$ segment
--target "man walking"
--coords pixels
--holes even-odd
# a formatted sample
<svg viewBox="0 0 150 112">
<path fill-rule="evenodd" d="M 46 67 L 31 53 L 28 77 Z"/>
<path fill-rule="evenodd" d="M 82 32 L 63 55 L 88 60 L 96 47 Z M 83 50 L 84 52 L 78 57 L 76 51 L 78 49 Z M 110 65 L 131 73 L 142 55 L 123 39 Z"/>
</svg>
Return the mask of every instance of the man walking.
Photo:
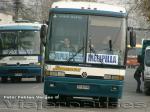
<svg viewBox="0 0 150 112">
<path fill-rule="evenodd" d="M 134 74 L 134 77 L 137 82 L 137 87 L 136 92 L 138 93 L 142 93 L 141 86 L 141 77 L 142 75 L 142 80 L 144 80 L 144 73 L 143 69 L 141 65 L 139 65 Z"/>
</svg>

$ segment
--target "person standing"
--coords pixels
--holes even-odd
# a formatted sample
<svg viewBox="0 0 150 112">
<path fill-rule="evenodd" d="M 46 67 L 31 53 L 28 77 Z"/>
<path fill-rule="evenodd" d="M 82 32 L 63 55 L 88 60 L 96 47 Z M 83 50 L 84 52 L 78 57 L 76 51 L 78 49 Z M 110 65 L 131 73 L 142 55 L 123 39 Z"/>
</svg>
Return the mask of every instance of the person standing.
<svg viewBox="0 0 150 112">
<path fill-rule="evenodd" d="M 136 70 L 134 74 L 134 78 L 137 82 L 137 86 L 136 93 L 142 93 L 141 86 L 141 76 L 143 81 L 144 79 L 144 73 L 143 69 L 141 65 L 139 65 Z"/>
</svg>

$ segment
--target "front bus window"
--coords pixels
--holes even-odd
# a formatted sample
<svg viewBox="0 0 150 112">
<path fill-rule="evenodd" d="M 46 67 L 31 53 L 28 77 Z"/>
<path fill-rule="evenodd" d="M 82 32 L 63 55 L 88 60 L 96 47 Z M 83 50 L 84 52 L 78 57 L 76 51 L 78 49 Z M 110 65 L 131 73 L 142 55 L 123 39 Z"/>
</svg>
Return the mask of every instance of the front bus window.
<svg viewBox="0 0 150 112">
<path fill-rule="evenodd" d="M 5 55 L 16 54 L 17 52 L 16 53 L 17 47 L 17 32 L 15 31 L 3 31 L 5 32 L 0 32 L 1 44 L 2 42 L 1 48 L 2 46 L 2 51 L 1 55 Z"/>
<path fill-rule="evenodd" d="M 27 31 L 21 30 L 19 31 L 8 31 L 0 32 L 0 37 L 2 45 L 1 44 L 2 50 L 1 56 L 2 55 L 21 55 L 19 54 L 24 55 L 35 55 L 40 54 L 40 36 L 39 31 Z"/>
<path fill-rule="evenodd" d="M 40 54 L 40 36 L 39 31 L 20 31 L 19 34 L 18 44 L 19 42 L 18 47 L 18 49 L 20 50 L 20 54 L 22 50 L 22 53 L 29 54 Z"/>
<path fill-rule="evenodd" d="M 84 60 L 84 55 L 86 38 L 87 22 L 87 17 L 83 15 L 67 14 L 53 14 L 52 17 L 52 21 L 50 27 L 51 25 L 51 31 L 49 31 L 49 36 L 48 40 L 49 42 L 47 50 L 48 50 L 47 56 L 48 60 L 53 61 L 62 61 L 77 62 L 82 63 Z"/>
<path fill-rule="evenodd" d="M 148 66 L 150 66 L 150 49 L 148 49 L 147 51 L 146 49 L 145 58 L 145 64 Z"/>
<path fill-rule="evenodd" d="M 122 65 L 124 64 L 125 48 L 125 35 L 126 31 L 125 30 L 126 26 L 125 19 L 122 18 L 110 17 L 94 16 L 90 16 L 89 18 L 89 22 L 88 31 L 89 29 L 88 36 L 88 43 L 87 56 L 87 60 L 86 58 L 87 63 L 97 63 L 101 64 L 118 65 Z"/>
</svg>

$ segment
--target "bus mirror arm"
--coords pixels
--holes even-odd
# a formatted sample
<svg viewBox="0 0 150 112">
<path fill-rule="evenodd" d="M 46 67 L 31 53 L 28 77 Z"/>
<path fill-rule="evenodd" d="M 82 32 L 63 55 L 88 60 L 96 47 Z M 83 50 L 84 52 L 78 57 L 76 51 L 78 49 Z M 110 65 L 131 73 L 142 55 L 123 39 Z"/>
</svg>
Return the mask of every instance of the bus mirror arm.
<svg viewBox="0 0 150 112">
<path fill-rule="evenodd" d="M 136 34 L 134 30 L 133 32 L 133 28 L 130 28 L 129 31 L 130 36 L 129 34 L 130 38 L 130 46 L 132 47 L 136 47 Z"/>
<path fill-rule="evenodd" d="M 112 50 L 112 40 L 109 40 L 109 48 L 111 52 Z"/>
<path fill-rule="evenodd" d="M 41 41 L 44 46 L 46 45 L 46 37 L 47 29 L 46 25 L 42 25 L 41 28 L 40 35 Z"/>
</svg>

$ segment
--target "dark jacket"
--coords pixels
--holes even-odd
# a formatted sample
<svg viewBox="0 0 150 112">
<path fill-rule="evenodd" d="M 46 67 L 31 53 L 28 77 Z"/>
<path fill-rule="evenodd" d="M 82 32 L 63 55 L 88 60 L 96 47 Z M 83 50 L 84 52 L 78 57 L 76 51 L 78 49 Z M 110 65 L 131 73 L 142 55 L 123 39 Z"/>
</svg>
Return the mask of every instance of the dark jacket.
<svg viewBox="0 0 150 112">
<path fill-rule="evenodd" d="M 141 73 L 143 76 L 143 69 L 140 65 L 136 70 L 134 74 L 134 78 L 136 78 L 141 77 Z"/>
</svg>

